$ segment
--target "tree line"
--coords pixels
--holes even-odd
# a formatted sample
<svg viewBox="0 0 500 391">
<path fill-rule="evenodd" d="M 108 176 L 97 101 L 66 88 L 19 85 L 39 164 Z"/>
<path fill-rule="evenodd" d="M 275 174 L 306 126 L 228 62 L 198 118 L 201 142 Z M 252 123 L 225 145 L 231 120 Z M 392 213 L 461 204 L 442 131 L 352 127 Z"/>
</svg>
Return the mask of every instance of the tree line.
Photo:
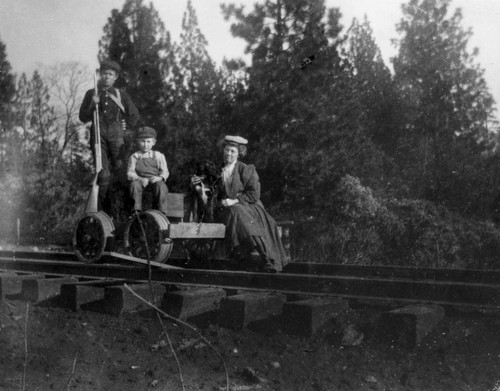
<svg viewBox="0 0 500 391">
<path fill-rule="evenodd" d="M 472 31 L 463 27 L 462 12 L 449 0 L 408 0 L 402 7 L 402 17 L 396 28 L 398 54 L 391 59 L 392 71 L 383 60 L 368 19 L 356 20 L 346 29 L 341 23 L 342 16 L 340 8 L 326 8 L 324 0 L 265 0 L 248 9 L 232 4 L 220 5 L 225 19 L 231 22 L 231 34 L 245 41 L 251 64 L 239 59 L 226 59 L 218 67 L 208 53 L 206 40 L 199 26 L 196 11 L 188 0 L 179 40 L 174 42 L 154 6 L 139 0 L 125 0 L 122 9 L 112 9 L 99 43 L 98 61 L 109 57 L 122 65 L 121 86 L 131 94 L 142 116 L 141 123 L 155 128 L 159 135 L 158 148 L 166 154 L 171 174 L 168 184 L 171 191 L 185 191 L 196 160 L 209 159 L 220 162 L 220 139 L 226 134 L 240 134 L 251 141 L 247 161 L 256 164 L 263 186 L 263 202 L 276 216 L 328 229 L 339 217 L 339 187 L 349 181 L 370 189 L 376 197 L 388 200 L 418 199 L 428 201 L 464 217 L 482 220 L 491 218 L 491 206 L 498 192 L 498 137 L 494 102 L 477 59 L 477 49 L 468 47 Z M 36 234 L 42 236 L 57 227 L 71 230 L 72 217 L 84 199 L 92 164 L 88 144 L 88 131 L 78 122 L 77 111 L 91 72 L 79 63 L 66 63 L 38 70 L 30 77 L 13 75 L 4 44 L 0 42 L 0 119 L 3 127 L 0 142 L 0 174 L 5 185 L 2 191 L 3 204 L 11 203 Z"/>
</svg>

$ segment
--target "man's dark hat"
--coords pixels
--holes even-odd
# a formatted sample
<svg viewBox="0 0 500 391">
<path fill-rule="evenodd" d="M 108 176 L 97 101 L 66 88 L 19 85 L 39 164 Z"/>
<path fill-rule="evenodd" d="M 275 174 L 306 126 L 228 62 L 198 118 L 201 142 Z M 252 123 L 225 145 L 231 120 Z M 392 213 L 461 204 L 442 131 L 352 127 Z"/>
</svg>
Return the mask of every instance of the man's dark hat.
<svg viewBox="0 0 500 391">
<path fill-rule="evenodd" d="M 150 127 L 143 127 L 138 129 L 137 138 L 140 139 L 151 138 L 155 138 L 156 140 L 157 135 L 155 129 L 154 129 Z"/>
<path fill-rule="evenodd" d="M 100 69 L 101 71 L 108 70 L 113 70 L 117 72 L 118 73 L 120 73 L 121 69 L 120 65 L 117 63 L 113 61 L 109 60 L 103 60 L 100 65 Z"/>
</svg>

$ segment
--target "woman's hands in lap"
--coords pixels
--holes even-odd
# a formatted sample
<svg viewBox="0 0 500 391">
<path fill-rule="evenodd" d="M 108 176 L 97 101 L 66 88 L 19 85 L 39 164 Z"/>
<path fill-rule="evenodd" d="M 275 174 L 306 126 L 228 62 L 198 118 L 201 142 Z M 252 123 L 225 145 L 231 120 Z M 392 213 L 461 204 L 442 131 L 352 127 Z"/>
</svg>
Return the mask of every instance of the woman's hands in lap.
<svg viewBox="0 0 500 391">
<path fill-rule="evenodd" d="M 223 207 L 229 207 L 239 202 L 239 200 L 237 199 L 223 199 L 221 203 Z"/>
</svg>

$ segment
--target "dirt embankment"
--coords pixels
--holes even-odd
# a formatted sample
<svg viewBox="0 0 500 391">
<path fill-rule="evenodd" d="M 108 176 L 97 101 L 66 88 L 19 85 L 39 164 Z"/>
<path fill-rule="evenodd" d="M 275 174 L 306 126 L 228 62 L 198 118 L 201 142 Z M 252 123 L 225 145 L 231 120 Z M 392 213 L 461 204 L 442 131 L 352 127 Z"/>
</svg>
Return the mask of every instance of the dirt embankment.
<svg viewBox="0 0 500 391">
<path fill-rule="evenodd" d="M 416 349 L 392 343 L 377 328 L 380 311 L 351 310 L 330 322 L 312 338 L 293 337 L 282 332 L 278 322 L 266 322 L 242 331 L 234 331 L 217 326 L 216 317 L 199 319 L 197 325 L 202 333 L 224 358 L 233 390 L 286 390 L 309 391 L 352 390 L 467 390 L 500 391 L 500 339 L 498 335 L 500 320 L 494 317 L 473 315 L 449 316 Z M 92 312 L 74 312 L 55 307 L 29 304 L 19 301 L 7 300 L 0 303 L 0 389 L 5 391 L 32 390 L 182 390 L 178 367 L 168 343 L 169 337 L 177 353 L 185 390 L 223 390 L 225 385 L 224 367 L 221 360 L 207 344 L 188 328 L 165 320 L 168 339 L 154 313 L 126 314 L 119 318 Z M 348 327 L 354 328 L 362 337 L 352 346 L 343 346 L 342 340 Z"/>
</svg>

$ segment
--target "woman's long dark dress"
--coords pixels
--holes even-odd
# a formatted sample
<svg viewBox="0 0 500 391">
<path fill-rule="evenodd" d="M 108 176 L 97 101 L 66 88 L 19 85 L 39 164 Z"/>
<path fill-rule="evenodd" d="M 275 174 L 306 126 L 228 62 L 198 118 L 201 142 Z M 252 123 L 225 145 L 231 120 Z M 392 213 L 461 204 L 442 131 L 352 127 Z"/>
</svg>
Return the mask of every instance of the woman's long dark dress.
<svg viewBox="0 0 500 391">
<path fill-rule="evenodd" d="M 230 251 L 239 251 L 243 253 L 257 250 L 261 257 L 263 269 L 279 271 L 289 262 L 289 258 L 284 250 L 278 231 L 277 223 L 266 211 L 260 199 L 260 185 L 259 178 L 254 165 L 248 165 L 237 161 L 231 176 L 226 185 L 221 176 L 216 185 L 216 194 L 217 200 L 216 205 L 220 205 L 220 201 L 227 198 L 232 199 L 238 199 L 238 203 L 226 208 L 220 206 L 215 208 L 215 220 L 226 225 L 226 243 Z"/>
</svg>

